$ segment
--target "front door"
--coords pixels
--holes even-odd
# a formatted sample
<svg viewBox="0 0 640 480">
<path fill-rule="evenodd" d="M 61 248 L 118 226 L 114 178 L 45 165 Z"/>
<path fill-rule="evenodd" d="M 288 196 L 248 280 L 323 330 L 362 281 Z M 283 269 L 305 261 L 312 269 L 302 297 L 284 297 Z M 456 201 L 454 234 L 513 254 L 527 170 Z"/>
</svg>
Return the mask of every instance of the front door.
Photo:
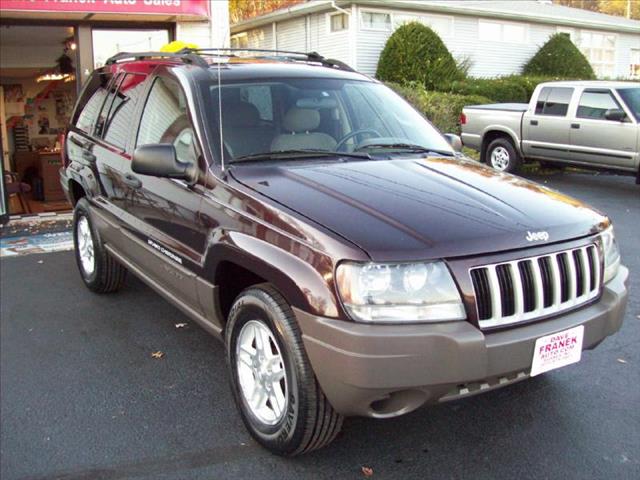
<svg viewBox="0 0 640 480">
<path fill-rule="evenodd" d="M 131 162 L 127 161 L 123 166 L 126 192 L 123 208 L 129 218 L 131 247 L 129 251 L 135 254 L 133 260 L 161 286 L 197 312 L 202 313 L 199 303 L 197 275 L 201 269 L 206 243 L 206 230 L 199 216 L 199 211 L 202 198 L 198 185 L 192 186 L 185 181 L 138 174 L 131 170 Z M 197 164 L 201 158 L 196 136 L 189 117 L 185 95 L 178 82 L 172 78 L 159 76 L 153 80 L 146 102 L 143 107 L 135 146 L 161 143 L 174 145 L 179 161 Z"/>
<path fill-rule="evenodd" d="M 543 87 L 539 93 L 534 110 L 525 112 L 522 122 L 522 140 L 523 150 L 525 157 L 565 161 L 570 158 L 570 122 L 567 114 L 574 89 L 565 87 Z"/>
<path fill-rule="evenodd" d="M 627 118 L 622 121 L 607 120 L 604 115 L 608 109 L 623 109 L 610 89 L 586 89 L 581 95 L 572 124 L 571 135 L 572 153 L 573 161 L 590 166 L 607 167 L 636 171 L 636 146 L 638 131 L 638 127 L 631 118 Z"/>
</svg>

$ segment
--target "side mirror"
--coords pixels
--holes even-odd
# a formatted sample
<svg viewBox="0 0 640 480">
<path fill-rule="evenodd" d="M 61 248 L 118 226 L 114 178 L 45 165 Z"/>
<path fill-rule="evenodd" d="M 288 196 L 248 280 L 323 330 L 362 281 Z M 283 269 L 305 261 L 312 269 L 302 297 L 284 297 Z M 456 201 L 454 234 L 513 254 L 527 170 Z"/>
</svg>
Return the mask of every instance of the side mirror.
<svg viewBox="0 0 640 480">
<path fill-rule="evenodd" d="M 626 116 L 625 112 L 621 109 L 617 108 L 613 108 L 611 109 L 607 109 L 604 116 L 606 120 L 616 121 L 620 121 L 620 122 L 625 120 Z"/>
<path fill-rule="evenodd" d="M 448 133 L 443 135 L 445 136 L 445 137 L 453 149 L 457 152 L 461 152 L 463 146 L 461 138 L 458 135 L 454 134 Z"/>
<path fill-rule="evenodd" d="M 134 152 L 131 167 L 133 172 L 145 175 L 167 178 L 181 179 L 192 182 L 196 179 L 196 166 L 190 163 L 182 162 L 178 160 L 175 147 L 171 144 L 149 144 L 138 147 Z"/>
</svg>

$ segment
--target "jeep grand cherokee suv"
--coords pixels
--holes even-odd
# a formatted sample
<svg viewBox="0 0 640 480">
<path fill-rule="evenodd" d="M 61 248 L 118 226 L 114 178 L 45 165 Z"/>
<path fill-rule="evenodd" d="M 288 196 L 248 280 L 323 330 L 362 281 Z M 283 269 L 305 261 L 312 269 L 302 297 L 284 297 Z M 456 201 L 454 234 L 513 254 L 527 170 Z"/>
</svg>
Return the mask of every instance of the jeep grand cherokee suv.
<svg viewBox="0 0 640 480">
<path fill-rule="evenodd" d="M 591 349 L 620 328 L 627 297 L 627 269 L 622 267 L 610 219 L 578 201 L 544 187 L 465 159 L 452 148 L 456 138 L 444 136 L 390 89 L 340 63 L 314 55 L 272 53 L 247 59 L 229 51 L 187 51 L 177 54 L 120 54 L 94 73 L 84 89 L 67 132 L 61 182 L 75 208 L 74 235 L 78 268 L 86 286 L 97 293 L 113 292 L 122 286 L 129 270 L 225 343 L 232 391 L 246 427 L 257 441 L 278 454 L 294 455 L 322 447 L 335 439 L 345 416 L 394 417 L 426 404 L 455 399 L 500 387 L 579 360 L 583 349 Z"/>
</svg>

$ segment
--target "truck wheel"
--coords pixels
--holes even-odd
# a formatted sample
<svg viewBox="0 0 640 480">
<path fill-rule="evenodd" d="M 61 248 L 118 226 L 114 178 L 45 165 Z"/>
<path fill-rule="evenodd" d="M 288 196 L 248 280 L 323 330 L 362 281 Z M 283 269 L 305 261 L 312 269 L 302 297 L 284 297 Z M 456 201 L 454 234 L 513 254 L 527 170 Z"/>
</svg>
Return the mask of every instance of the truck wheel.
<svg viewBox="0 0 640 480">
<path fill-rule="evenodd" d="M 228 364 L 233 394 L 245 425 L 256 441 L 275 454 L 293 456 L 320 448 L 330 443 L 341 429 L 343 417 L 334 411 L 318 384 L 306 354 L 294 314 L 284 298 L 271 285 L 263 284 L 246 289 L 237 299 L 230 312 L 225 332 Z"/>
<path fill-rule="evenodd" d="M 82 278 L 86 286 L 91 290 L 98 293 L 107 293 L 117 291 L 125 281 L 127 270 L 120 264 L 105 250 L 98 231 L 92 223 L 89 203 L 85 198 L 81 198 L 77 203 L 74 210 L 74 244 L 76 261 Z"/>
<path fill-rule="evenodd" d="M 521 163 L 521 160 L 520 156 L 509 139 L 503 138 L 497 138 L 490 143 L 487 148 L 485 157 L 488 165 L 499 171 L 513 173 L 518 171 Z"/>
</svg>

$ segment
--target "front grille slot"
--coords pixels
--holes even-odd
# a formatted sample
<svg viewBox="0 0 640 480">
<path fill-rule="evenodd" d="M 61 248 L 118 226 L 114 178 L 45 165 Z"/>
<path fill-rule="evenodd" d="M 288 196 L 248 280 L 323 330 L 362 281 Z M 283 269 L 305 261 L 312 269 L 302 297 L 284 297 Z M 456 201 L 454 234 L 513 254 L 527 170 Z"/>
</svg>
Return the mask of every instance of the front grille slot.
<svg viewBox="0 0 640 480">
<path fill-rule="evenodd" d="M 568 310 L 585 303 L 599 295 L 601 278 L 601 261 L 594 244 L 583 247 L 541 256 L 483 266 L 471 269 L 470 273 L 475 295 L 480 328 L 488 328 L 531 320 Z"/>
</svg>

